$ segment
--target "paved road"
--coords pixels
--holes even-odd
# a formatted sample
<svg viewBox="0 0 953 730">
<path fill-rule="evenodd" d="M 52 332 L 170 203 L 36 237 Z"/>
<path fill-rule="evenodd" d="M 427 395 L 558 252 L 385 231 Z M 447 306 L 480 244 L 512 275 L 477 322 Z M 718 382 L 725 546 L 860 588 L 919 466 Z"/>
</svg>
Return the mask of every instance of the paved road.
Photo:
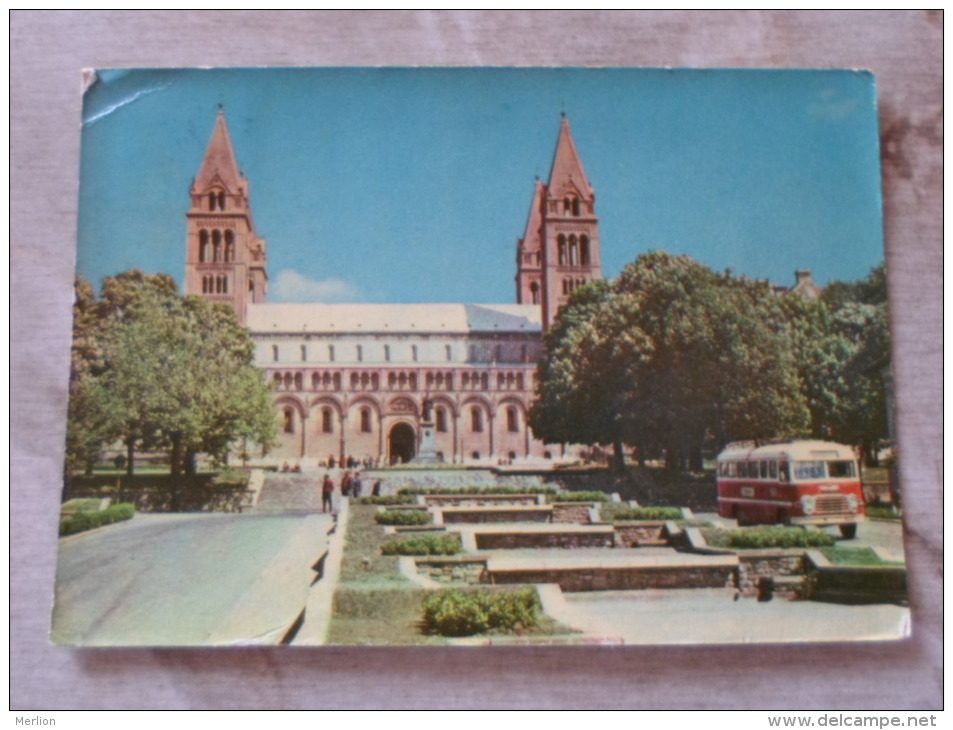
<svg viewBox="0 0 953 730">
<path fill-rule="evenodd" d="M 56 593 L 51 640 L 56 644 L 92 646 L 163 646 L 277 642 L 302 610 L 313 575 L 311 567 L 325 549 L 331 517 L 322 515 L 139 514 L 131 521 L 60 540 Z"/>
</svg>

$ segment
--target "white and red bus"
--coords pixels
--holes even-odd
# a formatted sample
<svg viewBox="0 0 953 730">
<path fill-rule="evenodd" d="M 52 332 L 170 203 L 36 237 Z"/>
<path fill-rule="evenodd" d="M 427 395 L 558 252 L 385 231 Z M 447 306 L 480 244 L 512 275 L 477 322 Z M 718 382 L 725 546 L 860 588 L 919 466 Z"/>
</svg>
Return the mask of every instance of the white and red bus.
<svg viewBox="0 0 953 730">
<path fill-rule="evenodd" d="M 798 440 L 789 442 L 760 445 L 752 441 L 729 444 L 717 459 L 718 514 L 722 517 L 736 519 L 739 525 L 762 524 L 819 525 L 838 525 L 843 538 L 853 538 L 856 534 L 857 524 L 865 520 L 863 495 L 857 462 L 852 448 L 837 443 L 811 440 Z"/>
</svg>

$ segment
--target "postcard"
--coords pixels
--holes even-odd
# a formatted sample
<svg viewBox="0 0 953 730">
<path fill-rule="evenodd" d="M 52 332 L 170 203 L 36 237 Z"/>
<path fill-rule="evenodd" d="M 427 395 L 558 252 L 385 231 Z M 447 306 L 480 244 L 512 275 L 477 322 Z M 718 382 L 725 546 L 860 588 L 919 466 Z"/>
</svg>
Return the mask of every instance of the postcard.
<svg viewBox="0 0 953 730">
<path fill-rule="evenodd" d="M 407 645 L 437 646 L 742 644 L 897 640 L 910 635 L 900 487 L 896 475 L 875 78 L 865 71 L 588 68 L 249 68 L 245 69 L 99 69 L 85 73 L 76 289 L 63 495 L 51 642 L 62 646 Z"/>
</svg>

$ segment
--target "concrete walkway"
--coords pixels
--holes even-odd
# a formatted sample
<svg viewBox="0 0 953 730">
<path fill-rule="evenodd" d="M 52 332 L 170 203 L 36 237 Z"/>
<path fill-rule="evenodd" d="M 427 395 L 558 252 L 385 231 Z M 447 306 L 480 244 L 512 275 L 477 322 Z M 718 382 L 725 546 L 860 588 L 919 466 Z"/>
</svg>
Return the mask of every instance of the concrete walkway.
<svg viewBox="0 0 953 730">
<path fill-rule="evenodd" d="M 303 610 L 315 573 L 311 568 L 327 549 L 328 532 L 333 523 L 331 515 L 313 514 L 288 515 L 140 514 L 130 521 L 60 540 L 51 642 L 76 646 L 173 646 L 274 644 L 280 641 Z"/>
</svg>

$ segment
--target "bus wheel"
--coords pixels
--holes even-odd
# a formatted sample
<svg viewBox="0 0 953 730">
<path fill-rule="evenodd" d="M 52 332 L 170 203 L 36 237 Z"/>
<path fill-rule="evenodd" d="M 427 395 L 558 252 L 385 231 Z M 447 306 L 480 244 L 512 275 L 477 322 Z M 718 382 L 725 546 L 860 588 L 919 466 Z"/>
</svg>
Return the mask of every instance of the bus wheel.
<svg viewBox="0 0 953 730">
<path fill-rule="evenodd" d="M 791 521 L 789 513 L 787 510 L 779 510 L 777 522 L 782 525 L 787 526 L 791 526 Z"/>
<path fill-rule="evenodd" d="M 744 508 L 740 508 L 736 510 L 735 516 L 736 520 L 738 526 L 746 526 L 751 524 L 746 510 Z"/>
<path fill-rule="evenodd" d="M 841 536 L 845 539 L 851 539 L 855 538 L 857 530 L 857 524 L 843 524 L 839 526 Z"/>
</svg>

